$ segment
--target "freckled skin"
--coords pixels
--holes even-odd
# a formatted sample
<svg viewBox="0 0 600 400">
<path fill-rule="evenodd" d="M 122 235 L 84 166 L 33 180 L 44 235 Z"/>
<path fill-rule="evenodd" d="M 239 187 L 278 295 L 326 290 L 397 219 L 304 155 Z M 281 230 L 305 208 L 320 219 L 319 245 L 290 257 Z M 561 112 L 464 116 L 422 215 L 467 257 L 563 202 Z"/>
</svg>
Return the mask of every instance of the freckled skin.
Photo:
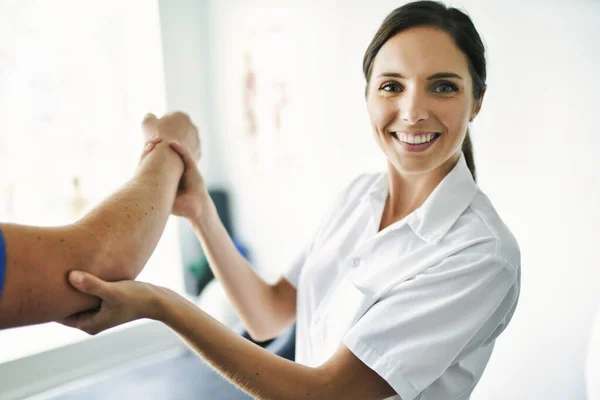
<svg viewBox="0 0 600 400">
<path fill-rule="evenodd" d="M 133 181 L 122 187 L 120 196 L 109 197 L 98 208 L 93 210 L 75 224 L 62 227 L 36 227 L 0 223 L 0 227 L 5 238 L 7 253 L 6 283 L 0 303 L 0 329 L 56 320 L 87 309 L 97 307 L 99 299 L 76 292 L 67 282 L 68 271 L 75 269 L 89 271 L 110 281 L 134 278 L 142 268 L 158 240 L 170 213 L 183 167 L 180 157 L 165 144 L 164 149 L 147 156 L 147 161 L 140 169 L 140 182 Z M 165 179 L 165 193 L 156 193 L 153 180 Z"/>
</svg>

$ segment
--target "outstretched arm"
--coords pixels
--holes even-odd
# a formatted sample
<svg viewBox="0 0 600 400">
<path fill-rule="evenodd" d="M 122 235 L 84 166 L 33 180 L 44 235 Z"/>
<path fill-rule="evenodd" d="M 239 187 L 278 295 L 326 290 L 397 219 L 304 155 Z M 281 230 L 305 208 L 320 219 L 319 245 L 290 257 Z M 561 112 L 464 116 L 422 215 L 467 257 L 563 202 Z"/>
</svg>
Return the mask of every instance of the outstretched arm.
<svg viewBox="0 0 600 400">
<path fill-rule="evenodd" d="M 236 386 L 257 399 L 385 399 L 395 394 L 393 388 L 380 376 L 366 365 L 342 343 L 337 350 L 326 362 L 319 366 L 311 367 L 299 364 L 280 357 L 238 335 L 187 300 L 168 289 L 141 282 L 127 281 L 108 283 L 88 274 L 75 271 L 69 274 L 70 283 L 80 291 L 100 297 L 103 301 L 99 311 L 75 316 L 63 321 L 67 325 L 79 328 L 91 334 L 140 318 L 148 318 L 161 321 L 178 333 L 206 362 Z"/>
<path fill-rule="evenodd" d="M 98 275 L 109 281 L 136 278 L 151 255 L 163 231 L 170 213 L 184 167 L 179 155 L 171 149 L 166 141 L 162 141 L 142 159 L 132 179 L 76 223 L 61 227 L 40 227 L 11 224 L 0 224 L 0 230 L 4 237 L 6 252 L 6 273 L 4 287 L 0 300 L 0 329 L 63 319 L 71 314 L 99 306 L 99 299 L 75 292 L 67 283 L 67 271 L 74 269 L 82 269 Z M 149 136 L 176 138 L 181 139 L 198 133 L 185 114 L 177 113 L 157 120 L 155 116 L 147 117 L 144 127 Z M 190 140 L 199 147 L 199 141 Z M 179 129 L 179 136 L 172 133 Z"/>
<path fill-rule="evenodd" d="M 98 305 L 99 301 L 92 297 L 81 295 L 70 288 L 66 280 L 67 272 L 74 268 L 87 270 L 111 281 L 136 277 L 150 256 L 161 235 L 171 210 L 183 164 L 177 154 L 161 143 L 145 158 L 132 179 L 78 222 L 64 227 L 39 227 L 10 224 L 0 224 L 6 247 L 6 269 L 5 286 L 0 303 L 0 329 L 4 328 L 52 321 Z"/>
</svg>

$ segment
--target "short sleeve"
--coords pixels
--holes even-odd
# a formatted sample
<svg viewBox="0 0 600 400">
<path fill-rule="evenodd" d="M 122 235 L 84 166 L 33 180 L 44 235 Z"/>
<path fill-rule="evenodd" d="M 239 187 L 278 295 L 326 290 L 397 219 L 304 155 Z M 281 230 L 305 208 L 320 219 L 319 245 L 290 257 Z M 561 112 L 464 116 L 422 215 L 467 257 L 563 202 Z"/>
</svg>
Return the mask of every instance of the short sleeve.
<svg viewBox="0 0 600 400">
<path fill-rule="evenodd" d="M 491 342 L 500 332 L 512 315 L 518 292 L 517 270 L 503 259 L 494 255 L 476 254 L 458 254 L 447 259 L 397 286 L 376 302 L 347 333 L 343 342 L 357 357 L 386 380 L 404 400 L 412 400 L 444 373 L 452 364 L 474 350 Z"/>
<path fill-rule="evenodd" d="M 6 255 L 6 247 L 4 238 L 1 229 L 0 232 L 0 299 L 1 299 L 3 291 L 5 281 L 6 269 L 7 258 Z"/>
<path fill-rule="evenodd" d="M 282 275 L 294 288 L 298 288 L 300 273 L 312 246 L 312 241 L 311 244 L 305 246 L 294 259 L 289 267 Z"/>
</svg>

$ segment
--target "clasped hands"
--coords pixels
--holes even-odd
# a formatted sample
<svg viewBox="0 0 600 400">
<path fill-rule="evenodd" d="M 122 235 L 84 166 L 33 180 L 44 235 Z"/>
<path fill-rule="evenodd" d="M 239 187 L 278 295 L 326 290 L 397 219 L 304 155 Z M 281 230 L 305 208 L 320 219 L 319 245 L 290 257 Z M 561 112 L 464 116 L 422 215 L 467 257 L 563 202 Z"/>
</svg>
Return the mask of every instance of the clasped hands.
<svg viewBox="0 0 600 400">
<path fill-rule="evenodd" d="M 168 289 L 147 283 L 129 280 L 114 282 L 106 282 L 91 274 L 81 271 L 71 271 L 68 276 L 68 280 L 72 287 L 82 293 L 98 297 L 101 301 L 99 308 L 78 313 L 56 322 L 79 329 L 92 335 L 127 322 L 143 318 L 162 320 L 164 305 L 170 299 L 179 297 L 176 293 Z M 208 196 L 204 180 L 196 165 L 201 156 L 201 145 L 197 127 L 192 122 L 187 114 L 180 112 L 173 112 L 158 118 L 152 114 L 147 114 L 143 120 L 142 127 L 145 142 L 145 147 L 140 158 L 140 162 L 159 145 L 167 145 L 180 156 L 184 164 L 184 171 L 180 179 L 178 191 L 173 204 L 172 214 L 192 219 L 199 218 L 203 206 Z"/>
<path fill-rule="evenodd" d="M 197 128 L 186 113 L 174 112 L 166 115 L 159 119 L 152 114 L 147 114 L 142 123 L 142 128 L 146 142 L 146 146 L 141 156 L 141 160 L 155 148 L 160 143 L 166 142 L 181 158 L 184 164 L 184 172 L 180 180 L 178 192 L 173 205 L 172 214 L 190 219 L 198 219 L 203 206 L 209 198 L 204 179 L 200 173 L 196 164 L 201 156 L 201 145 Z"/>
</svg>

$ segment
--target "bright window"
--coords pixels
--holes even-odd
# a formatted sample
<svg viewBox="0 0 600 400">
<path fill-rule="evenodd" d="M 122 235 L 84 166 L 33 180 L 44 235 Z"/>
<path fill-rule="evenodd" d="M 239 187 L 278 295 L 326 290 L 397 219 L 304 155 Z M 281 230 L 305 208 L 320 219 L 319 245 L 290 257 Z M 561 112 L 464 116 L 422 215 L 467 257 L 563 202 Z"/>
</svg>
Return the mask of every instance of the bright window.
<svg viewBox="0 0 600 400">
<path fill-rule="evenodd" d="M 74 221 L 131 177 L 143 144 L 139 124 L 145 112 L 163 113 L 165 109 L 165 102 L 160 27 L 157 2 L 142 0 L 117 1 L 45 0 L 14 0 L 0 2 L 0 169 L 0 221 L 39 225 L 59 225 Z M 88 338 L 86 334 L 52 323 L 36 326 L 0 331 L 0 363 Z M 176 227 L 171 220 L 159 245 L 140 278 L 181 291 L 182 287 Z"/>
</svg>

